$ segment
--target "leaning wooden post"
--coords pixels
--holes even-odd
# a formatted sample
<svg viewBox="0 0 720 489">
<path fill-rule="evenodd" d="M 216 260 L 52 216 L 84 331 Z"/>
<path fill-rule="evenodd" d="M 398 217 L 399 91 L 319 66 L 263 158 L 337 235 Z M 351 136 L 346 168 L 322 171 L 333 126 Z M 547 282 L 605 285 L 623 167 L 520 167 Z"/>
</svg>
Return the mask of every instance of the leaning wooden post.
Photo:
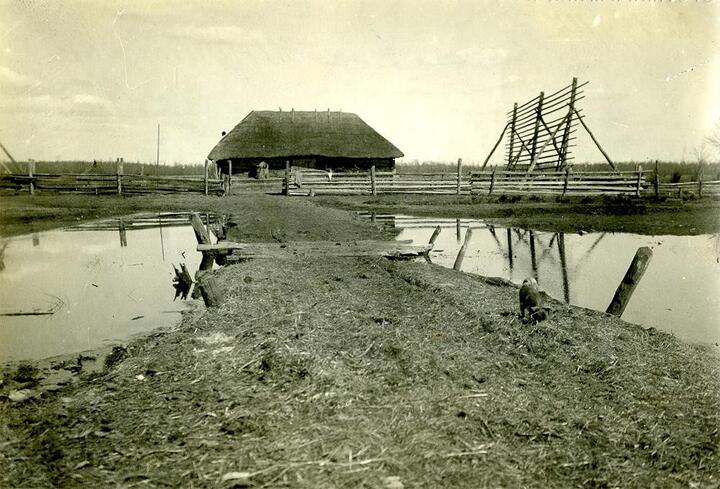
<svg viewBox="0 0 720 489">
<path fill-rule="evenodd" d="M 208 159 L 205 159 L 204 166 L 204 194 L 208 196 Z"/>
<path fill-rule="evenodd" d="M 464 258 L 470 239 L 472 235 L 472 230 L 469 226 L 466 232 L 464 241 L 460 249 L 455 261 L 454 266 L 454 270 L 459 271 L 461 268 Z"/>
<path fill-rule="evenodd" d="M 27 164 L 28 173 L 29 181 L 29 193 L 30 195 L 34 195 L 34 186 L 35 188 L 33 175 L 34 171 L 34 164 L 35 164 L 34 160 L 29 160 Z"/>
<path fill-rule="evenodd" d="M 457 180 L 456 195 L 461 195 L 461 178 L 462 178 L 461 174 L 462 158 L 458 158 L 457 163 Z"/>
<path fill-rule="evenodd" d="M 659 177 L 658 164 L 658 160 L 656 160 L 655 163 L 655 177 L 654 186 L 655 198 L 659 200 Z"/>
<path fill-rule="evenodd" d="M 562 194 L 563 198 L 566 194 L 568 189 L 570 168 L 566 166 L 565 171 L 564 182 Z"/>
<path fill-rule="evenodd" d="M 496 177 L 496 167 L 493 167 L 492 175 L 491 176 L 491 180 L 489 190 L 488 196 L 492 194 L 495 183 Z"/>
<path fill-rule="evenodd" d="M 371 187 L 371 191 L 373 196 L 377 195 L 376 171 L 376 169 L 375 165 L 372 165 L 370 171 Z"/>
<path fill-rule="evenodd" d="M 636 193 L 636 197 L 640 198 L 641 194 L 641 185 L 643 173 L 642 166 L 638 166 L 637 174 Z"/>
<path fill-rule="evenodd" d="M 117 193 L 118 195 L 122 195 L 122 187 L 123 165 L 123 158 L 118 158 L 116 162 L 116 167 L 117 189 Z"/>
<path fill-rule="evenodd" d="M 611 302 L 606 311 L 608 313 L 620 317 L 623 313 L 635 289 L 639 283 L 645 272 L 653 255 L 652 250 L 648 247 L 640 247 L 637 251 L 634 258 L 623 279 L 619 285 Z"/>
<path fill-rule="evenodd" d="M 430 250 L 434 245 L 435 242 L 441 231 L 441 227 L 439 224 L 435 229 L 433 233 L 430 238 L 429 243 L 431 246 L 429 250 L 428 250 L 424 253 L 424 257 L 427 262 L 431 262 L 429 255 Z"/>
</svg>

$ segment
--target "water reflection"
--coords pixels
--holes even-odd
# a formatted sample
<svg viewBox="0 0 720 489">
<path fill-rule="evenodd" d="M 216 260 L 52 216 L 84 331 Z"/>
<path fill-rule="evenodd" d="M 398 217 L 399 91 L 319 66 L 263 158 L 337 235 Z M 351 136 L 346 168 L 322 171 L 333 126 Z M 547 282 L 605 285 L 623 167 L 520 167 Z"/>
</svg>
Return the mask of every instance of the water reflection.
<svg viewBox="0 0 720 489">
<path fill-rule="evenodd" d="M 376 221 L 401 230 L 397 239 L 410 239 L 419 243 L 427 242 L 435 227 L 439 226 L 444 230 L 437 239 L 432 257 L 433 262 L 452 268 L 465 229 L 474 229 L 461 270 L 486 276 L 499 276 L 520 284 L 526 277 L 534 277 L 543 289 L 553 296 L 572 304 L 605 311 L 639 246 L 649 246 L 655 255 L 622 316 L 627 321 L 671 332 L 690 342 L 720 342 L 720 235 L 678 236 L 647 236 L 625 233 L 596 233 L 578 234 L 558 233 L 494 226 L 477 220 L 425 218 L 402 216 L 375 215 Z"/>
<path fill-rule="evenodd" d="M 108 343 L 125 340 L 131 335 L 177 322 L 187 306 L 176 300 L 188 298 L 190 289 L 178 291 L 173 285 L 176 263 L 187 270 L 198 270 L 202 255 L 195 251 L 196 240 L 186 214 L 150 215 L 144 214 L 83 224 L 66 230 L 56 230 L 12 238 L 0 244 L 0 351 L 0 361 L 35 359 L 96 348 Z M 51 310 L 59 299 L 62 306 L 52 314 L 40 316 L 23 314 L 29 312 Z M 210 226 L 214 218 L 206 215 L 205 224 Z M 7 316 L 15 312 L 22 312 L 20 316 Z"/>
</svg>

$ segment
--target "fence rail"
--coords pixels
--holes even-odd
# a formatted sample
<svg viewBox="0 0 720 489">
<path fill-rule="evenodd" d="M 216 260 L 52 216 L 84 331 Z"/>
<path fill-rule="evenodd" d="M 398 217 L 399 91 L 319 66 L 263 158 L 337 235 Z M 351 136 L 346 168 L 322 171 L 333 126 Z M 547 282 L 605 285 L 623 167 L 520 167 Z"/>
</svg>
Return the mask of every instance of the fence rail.
<svg viewBox="0 0 720 489">
<path fill-rule="evenodd" d="M 656 194 L 660 196 L 677 197 L 681 198 L 684 196 L 693 195 L 697 197 L 720 197 L 720 180 L 708 181 L 697 180 L 699 181 L 676 183 L 660 183 L 656 185 Z"/>
<path fill-rule="evenodd" d="M 213 179 L 206 179 L 202 177 L 178 177 L 127 175 L 120 174 L 114 175 L 64 174 L 38 174 L 28 175 L 8 174 L 0 176 L 0 189 L 12 189 L 18 192 L 28 192 L 32 193 L 36 191 L 57 193 L 104 194 L 118 194 L 122 195 L 131 194 L 158 193 L 195 193 L 224 194 L 223 180 Z"/>
<path fill-rule="evenodd" d="M 528 173 L 524 171 L 512 171 L 502 170 L 475 172 L 469 175 L 460 173 L 437 173 L 415 174 L 376 173 L 334 174 L 301 171 L 294 168 L 289 174 L 290 183 L 287 190 L 288 195 L 308 196 L 313 195 L 366 195 L 410 193 L 422 194 L 489 195 L 515 194 L 522 195 L 570 195 L 581 196 L 604 195 L 625 195 L 640 196 L 649 190 L 644 171 L 618 172 L 588 172 L 576 173 L 569 171 Z"/>
</svg>

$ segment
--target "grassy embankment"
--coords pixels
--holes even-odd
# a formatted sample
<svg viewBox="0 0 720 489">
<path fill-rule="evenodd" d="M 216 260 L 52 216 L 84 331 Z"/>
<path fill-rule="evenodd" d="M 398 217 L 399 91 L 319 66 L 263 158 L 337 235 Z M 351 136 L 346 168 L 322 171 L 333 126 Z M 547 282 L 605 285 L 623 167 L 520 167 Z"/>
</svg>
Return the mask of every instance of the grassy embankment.
<svg viewBox="0 0 720 489">
<path fill-rule="evenodd" d="M 383 259 L 294 259 L 277 262 L 256 260 L 224 268 L 217 273 L 226 298 L 221 308 L 189 312 L 178 327 L 130 343 L 126 357 L 103 372 L 63 391 L 19 404 L 0 400 L 0 487 L 94 486 L 217 487 L 226 473 L 240 472 L 253 487 L 570 487 L 717 487 L 720 470 L 720 369 L 717 359 L 666 334 L 645 330 L 601 313 L 556 304 L 554 317 L 534 328 L 516 319 L 517 290 L 420 262 L 393 262 Z M 90 211 L 84 202 L 56 216 L 70 222 L 78 215 L 124 213 L 135 210 L 227 210 L 235 214 L 236 239 L 345 239 L 381 237 L 381 230 L 343 212 L 319 207 L 309 200 L 256 197 L 213 199 L 189 197 L 161 199 L 98 199 Z M 7 375 L 2 394 L 29 384 Z M 15 213 L 24 203 L 14 200 Z"/>
</svg>

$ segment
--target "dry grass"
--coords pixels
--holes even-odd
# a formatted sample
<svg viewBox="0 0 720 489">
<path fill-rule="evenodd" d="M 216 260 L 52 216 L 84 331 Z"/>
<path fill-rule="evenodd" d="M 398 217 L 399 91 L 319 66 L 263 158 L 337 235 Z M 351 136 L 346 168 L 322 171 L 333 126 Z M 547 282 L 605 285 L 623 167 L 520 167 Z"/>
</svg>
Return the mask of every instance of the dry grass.
<svg viewBox="0 0 720 489">
<path fill-rule="evenodd" d="M 230 487 L 234 482 L 221 482 L 224 474 L 243 471 L 252 487 L 426 487 L 717 487 L 720 470 L 718 360 L 665 334 L 647 331 L 603 314 L 556 304 L 552 319 L 532 328 L 516 319 L 516 290 L 432 265 L 376 259 L 318 259 L 275 263 L 258 260 L 223 269 L 217 274 L 227 299 L 217 310 L 195 310 L 173 331 L 160 332 L 130 345 L 128 357 L 103 375 L 57 395 L 20 405 L 2 404 L 0 415 L 7 423 L 0 433 L 8 437 L 0 462 L 1 484 L 11 487 L 81 486 L 86 487 Z"/>
</svg>

